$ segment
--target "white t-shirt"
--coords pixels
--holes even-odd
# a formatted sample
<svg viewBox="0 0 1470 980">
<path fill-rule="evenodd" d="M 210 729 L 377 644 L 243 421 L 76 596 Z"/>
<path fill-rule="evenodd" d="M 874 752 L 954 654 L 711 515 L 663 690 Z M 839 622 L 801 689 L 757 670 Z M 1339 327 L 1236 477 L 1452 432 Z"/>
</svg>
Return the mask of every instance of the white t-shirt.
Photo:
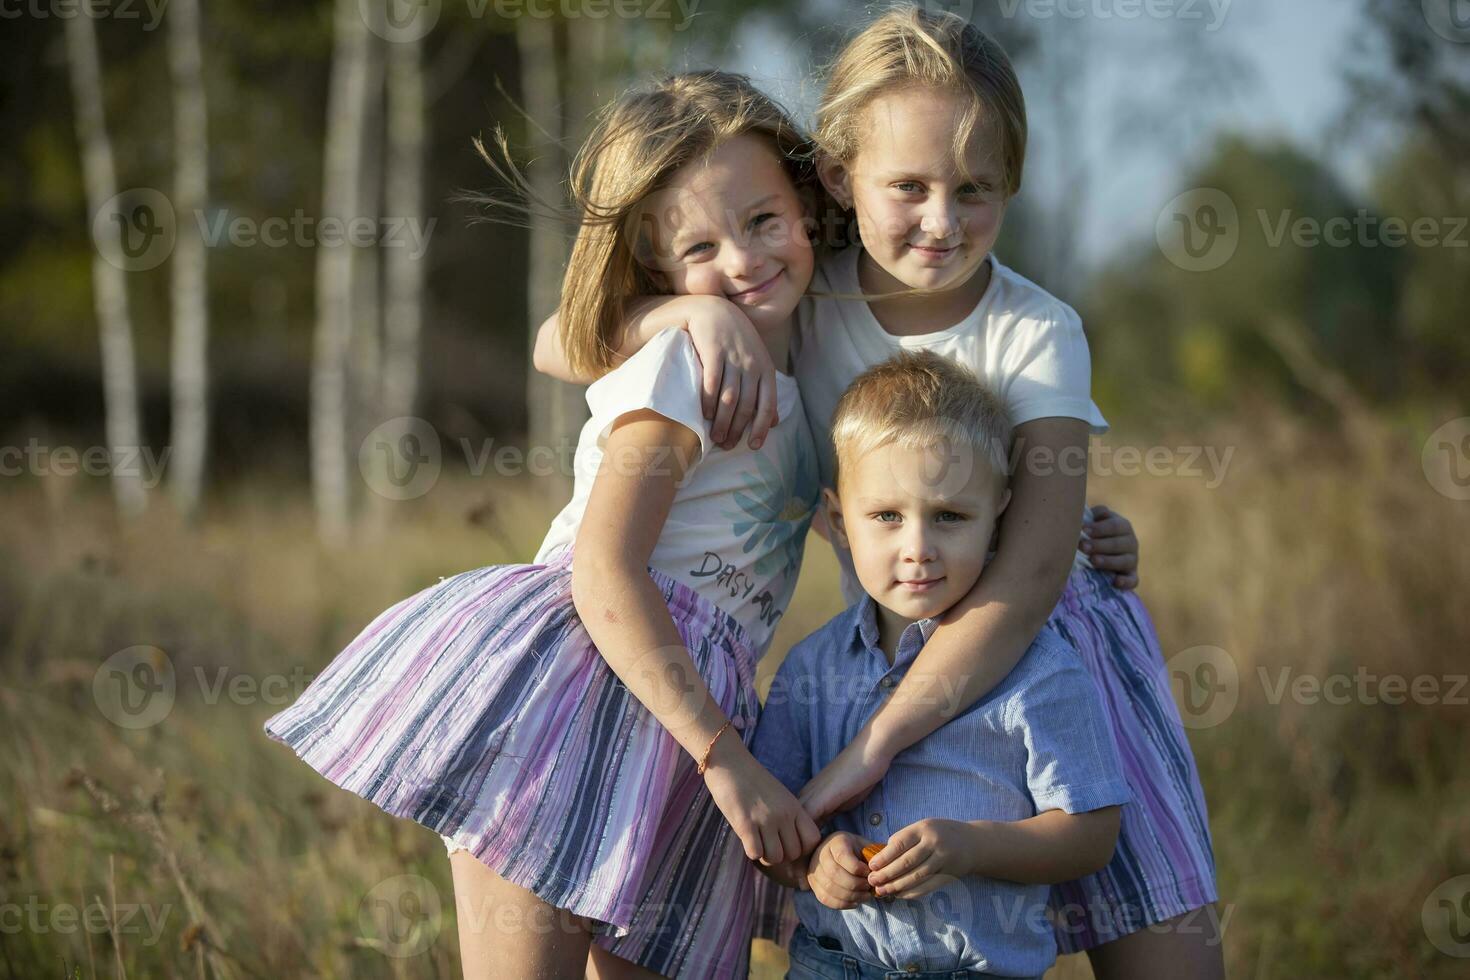
<svg viewBox="0 0 1470 980">
<path fill-rule="evenodd" d="M 941 330 L 913 336 L 895 336 L 884 330 L 865 301 L 808 297 L 799 306 L 791 353 L 819 454 L 822 485 L 835 486 L 835 457 L 830 437 L 830 423 L 838 399 L 859 373 L 903 350 L 929 350 L 971 369 L 1003 398 L 1015 425 L 1046 417 L 1072 417 L 1089 422 L 1093 435 L 1106 432 L 1109 425 L 1090 396 L 1090 354 L 1078 314 L 1068 305 L 990 256 L 991 281 L 975 308 L 958 323 Z M 858 263 L 862 246 L 853 246 L 827 256 L 816 269 L 810 291 L 817 293 L 860 294 Z M 863 597 L 848 552 L 834 543 L 842 569 L 842 589 L 847 605 Z M 1075 564 L 1090 567 L 1085 555 L 1079 552 Z"/>
<path fill-rule="evenodd" d="M 643 349 L 587 388 L 587 400 L 592 414 L 581 433 L 575 456 L 573 497 L 553 523 L 535 558 L 541 562 L 553 548 L 574 542 L 603 456 L 606 438 L 618 417 L 645 408 L 689 427 L 699 438 L 700 454 L 677 488 L 670 512 L 648 564 L 691 588 L 739 621 L 749 634 L 758 654 L 764 652 L 795 588 L 806 535 L 819 494 L 817 455 L 795 378 L 777 372 L 777 403 L 780 419 L 759 450 L 750 450 L 746 439 L 728 451 L 711 442 L 701 407 L 701 370 L 688 333 L 672 328 L 652 339 Z"/>
</svg>

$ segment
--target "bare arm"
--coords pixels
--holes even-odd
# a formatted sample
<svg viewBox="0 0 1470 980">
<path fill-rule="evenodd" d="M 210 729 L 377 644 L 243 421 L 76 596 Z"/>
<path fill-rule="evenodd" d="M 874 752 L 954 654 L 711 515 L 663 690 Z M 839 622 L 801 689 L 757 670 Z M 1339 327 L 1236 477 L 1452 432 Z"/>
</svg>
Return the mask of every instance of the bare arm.
<svg viewBox="0 0 1470 980">
<path fill-rule="evenodd" d="M 817 828 L 786 788 L 759 764 L 733 729 L 716 738 L 729 719 L 709 690 L 681 638 L 660 591 L 648 574 L 648 563 L 671 509 L 676 486 L 699 451 L 699 437 L 686 427 L 648 410 L 624 414 L 614 426 L 576 538 L 572 568 L 572 599 L 583 626 L 609 667 L 689 755 L 700 760 L 713 739 L 705 780 L 716 803 L 753 860 L 783 861 L 808 851 L 819 840 Z"/>
<path fill-rule="evenodd" d="M 971 873 L 1019 883 L 1050 884 L 1068 881 L 1096 872 L 1108 864 L 1115 850 L 1121 819 L 1121 807 L 1110 806 L 1084 813 L 1070 814 L 1062 810 L 1050 810 L 1020 821 L 971 821 L 968 825 L 972 830 Z"/>
<path fill-rule="evenodd" d="M 959 680 L 953 710 L 964 712 L 1010 673 L 1047 621 L 1061 595 L 1073 561 L 1085 501 L 1088 423 L 1069 418 L 1048 418 L 1026 423 L 1016 428 L 1018 465 L 1011 481 L 1013 499 L 1002 518 L 999 550 L 973 589 L 946 614 L 890 701 L 881 707 L 870 722 L 890 756 L 920 740 L 950 719 L 934 709 L 925 684 L 907 683 L 917 676 L 942 676 Z"/>
<path fill-rule="evenodd" d="M 1049 618 L 1065 584 L 1077 544 L 1086 489 L 1088 423 L 1072 418 L 1043 418 L 1019 425 L 1015 431 L 1018 465 L 1011 479 L 1012 499 L 1000 525 L 1000 548 L 974 588 L 944 616 L 902 681 L 852 741 L 799 795 L 816 820 L 860 801 L 882 777 L 893 757 L 965 710 L 1008 675 Z M 953 690 L 953 695 L 937 701 L 928 693 L 935 689 Z M 953 688 L 931 687 L 935 678 L 946 679 Z"/>
<path fill-rule="evenodd" d="M 628 303 L 629 317 L 624 326 L 617 354 L 618 362 L 633 355 L 662 330 L 682 326 L 679 309 L 688 305 L 680 302 L 686 297 L 669 296 L 638 297 Z M 538 331 L 533 352 L 533 365 L 537 371 L 567 383 L 590 384 L 596 377 L 575 375 L 568 362 L 561 343 L 558 314 L 554 313 L 542 323 Z"/>
</svg>

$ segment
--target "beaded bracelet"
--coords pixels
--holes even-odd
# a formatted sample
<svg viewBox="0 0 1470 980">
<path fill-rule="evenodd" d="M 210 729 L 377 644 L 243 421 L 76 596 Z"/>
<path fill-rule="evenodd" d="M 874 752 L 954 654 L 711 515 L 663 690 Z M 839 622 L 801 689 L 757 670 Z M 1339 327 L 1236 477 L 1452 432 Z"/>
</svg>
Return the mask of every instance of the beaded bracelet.
<svg viewBox="0 0 1470 980">
<path fill-rule="evenodd" d="M 725 730 L 731 727 L 732 721 L 728 719 L 724 724 L 711 739 L 698 763 L 697 769 L 697 773 L 702 775 L 708 769 L 708 759 L 715 743 Z"/>
</svg>

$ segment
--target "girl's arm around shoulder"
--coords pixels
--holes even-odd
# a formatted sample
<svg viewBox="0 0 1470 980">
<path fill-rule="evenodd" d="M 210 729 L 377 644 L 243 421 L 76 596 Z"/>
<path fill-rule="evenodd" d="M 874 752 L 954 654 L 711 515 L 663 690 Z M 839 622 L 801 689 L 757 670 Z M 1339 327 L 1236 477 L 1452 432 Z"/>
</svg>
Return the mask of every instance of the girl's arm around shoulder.
<svg viewBox="0 0 1470 980">
<path fill-rule="evenodd" d="M 778 420 L 775 368 L 763 341 L 745 313 L 723 296 L 703 295 L 640 297 L 629 303 L 630 316 L 624 327 L 615 359 L 618 364 L 637 353 L 654 337 L 667 329 L 687 330 L 701 364 L 701 402 L 704 418 L 712 420 L 711 439 L 728 450 L 749 429 L 752 448 L 757 448 Z M 597 379 L 573 373 L 561 343 L 558 315 L 554 314 L 539 327 L 533 353 L 533 366 L 541 373 L 569 383 L 588 384 Z"/>
</svg>

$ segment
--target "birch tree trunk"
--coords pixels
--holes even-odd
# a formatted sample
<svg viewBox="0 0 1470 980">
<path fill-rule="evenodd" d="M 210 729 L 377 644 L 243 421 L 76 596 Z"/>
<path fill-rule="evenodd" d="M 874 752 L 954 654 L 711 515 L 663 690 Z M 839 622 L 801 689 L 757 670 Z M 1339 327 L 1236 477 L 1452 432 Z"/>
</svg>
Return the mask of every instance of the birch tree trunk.
<svg viewBox="0 0 1470 980">
<path fill-rule="evenodd" d="M 383 40 L 369 31 L 366 82 L 366 110 L 360 148 L 361 172 L 354 218 L 366 226 L 362 219 L 371 220 L 375 229 L 372 243 L 362 243 L 359 237 L 349 247 L 353 261 L 352 332 L 349 344 L 351 417 L 348 438 L 348 450 L 354 450 L 383 417 L 380 396 L 382 364 L 382 306 L 380 280 L 381 253 L 379 247 L 384 145 L 383 92 Z"/>
<path fill-rule="evenodd" d="M 92 262 L 94 305 L 99 324 L 106 436 L 113 465 L 109 466 L 115 501 L 123 518 L 134 518 L 147 509 L 147 495 L 140 473 L 119 463 L 135 458 L 141 447 L 136 367 L 124 270 L 105 259 L 99 241 Z M 93 17 L 75 16 L 65 19 L 66 40 L 88 210 L 94 216 L 113 204 L 117 193 L 115 168 L 110 141 L 106 132 L 98 50 Z M 118 225 L 119 236 L 128 234 L 127 229 Z"/>
<path fill-rule="evenodd" d="M 425 216 L 423 178 L 427 110 L 421 39 L 405 39 L 389 45 L 387 68 L 387 145 L 386 210 L 391 217 L 403 223 L 403 245 L 389 249 L 385 257 L 386 296 L 385 301 L 385 360 L 383 378 L 384 417 L 391 418 L 414 414 L 417 396 L 420 339 L 427 268 L 426 250 L 432 230 Z"/>
<path fill-rule="evenodd" d="M 427 240 L 431 230 L 424 219 L 423 164 L 427 104 L 421 38 L 413 31 L 395 38 L 390 32 L 386 58 L 386 174 L 384 180 L 384 210 L 389 223 L 383 232 L 390 236 L 382 250 L 384 292 L 382 316 L 383 336 L 379 380 L 378 422 L 413 416 L 416 397 Z M 378 539 L 388 526 L 393 500 L 379 493 L 370 498 L 369 532 Z M 376 471 L 368 483 L 375 487 L 388 485 L 389 456 L 374 451 L 368 458 Z"/>
<path fill-rule="evenodd" d="M 347 354 L 352 328 L 353 256 L 350 245 L 331 247 L 318 244 L 316 255 L 316 299 L 317 309 L 312 370 L 310 431 L 313 489 L 319 536 L 324 543 L 334 546 L 344 544 L 350 524 L 351 501 L 348 478 L 347 415 Z M 334 21 L 334 46 L 328 105 L 323 168 L 322 219 L 347 222 L 360 198 L 361 170 L 360 150 L 368 101 L 368 32 L 355 0 L 337 0 Z"/>
<path fill-rule="evenodd" d="M 527 374 L 528 453 L 538 446 L 551 447 L 556 460 L 570 459 L 572 454 L 560 452 L 561 445 L 575 438 L 585 398 L 584 390 L 536 373 L 529 357 L 539 325 L 558 305 L 568 243 L 564 229 L 551 217 L 534 213 L 530 219 L 528 286 L 527 295 L 529 336 Z M 564 150 L 565 120 L 560 95 L 560 78 L 553 22 L 550 18 L 520 17 L 516 25 L 522 104 L 530 118 L 527 122 L 530 159 L 524 172 L 536 197 L 539 201 L 564 202 L 562 179 L 568 165 Z M 558 502 L 570 496 L 573 474 L 558 467 L 545 487 L 549 496 Z"/>
<path fill-rule="evenodd" d="M 207 252 L 194 215 L 202 213 L 207 198 L 208 166 L 207 119 L 202 62 L 198 0 L 173 0 L 169 14 L 169 61 L 173 92 L 175 152 L 174 207 L 184 220 L 178 222 L 171 278 L 173 324 L 171 366 L 172 395 L 171 422 L 172 468 L 169 479 L 173 500 L 180 513 L 190 521 L 197 515 L 208 451 L 209 407 L 207 350 L 208 346 Z"/>
</svg>

